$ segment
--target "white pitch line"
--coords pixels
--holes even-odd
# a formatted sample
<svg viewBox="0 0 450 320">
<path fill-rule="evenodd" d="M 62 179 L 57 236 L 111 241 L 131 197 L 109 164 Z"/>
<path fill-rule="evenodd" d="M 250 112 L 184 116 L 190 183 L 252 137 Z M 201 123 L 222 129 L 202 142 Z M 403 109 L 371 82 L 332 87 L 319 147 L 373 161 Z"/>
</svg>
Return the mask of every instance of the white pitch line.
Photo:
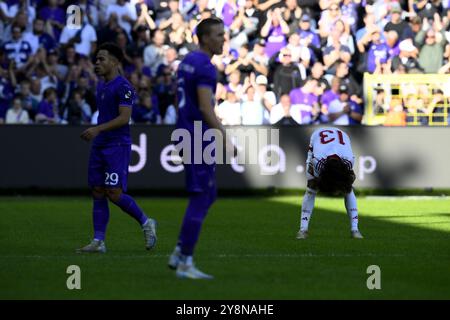
<svg viewBox="0 0 450 320">
<path fill-rule="evenodd" d="M 373 253 L 359 254 L 334 254 L 336 253 L 326 254 L 305 253 L 301 254 L 241 254 L 243 255 L 235 254 L 220 254 L 216 257 L 223 258 L 266 258 L 264 257 L 273 258 L 289 258 L 312 257 L 320 257 L 318 258 L 325 257 L 379 257 L 383 256 L 390 257 L 400 257 L 407 256 L 404 254 L 377 254 Z"/>
<path fill-rule="evenodd" d="M 210 255 L 204 256 L 210 258 L 262 258 L 295 258 L 310 257 L 314 258 L 331 257 L 401 257 L 405 257 L 405 254 L 388 254 L 366 253 L 359 254 L 333 253 L 325 254 L 305 253 L 291 254 L 224 254 Z M 6 255 L 0 256 L 3 259 L 41 259 L 82 258 L 104 258 L 127 259 L 138 259 L 161 258 L 165 258 L 169 257 L 169 254 L 150 254 L 146 256 L 144 255 L 117 255 L 113 253 L 105 254 L 83 254 L 43 256 L 39 255 L 26 255 L 22 256 L 14 255 Z"/>
<path fill-rule="evenodd" d="M 366 196 L 362 198 L 364 198 L 370 200 L 420 200 L 449 200 L 450 198 L 449 196 Z"/>
</svg>

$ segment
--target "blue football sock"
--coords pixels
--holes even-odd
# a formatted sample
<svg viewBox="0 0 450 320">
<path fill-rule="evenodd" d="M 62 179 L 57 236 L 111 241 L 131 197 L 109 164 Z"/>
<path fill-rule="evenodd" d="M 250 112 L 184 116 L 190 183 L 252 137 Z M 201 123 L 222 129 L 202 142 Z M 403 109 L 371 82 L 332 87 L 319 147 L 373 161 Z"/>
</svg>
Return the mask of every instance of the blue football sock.
<svg viewBox="0 0 450 320">
<path fill-rule="evenodd" d="M 212 203 L 211 199 L 207 194 L 201 193 L 196 193 L 191 195 L 190 199 L 183 222 L 180 234 L 179 241 L 181 248 L 181 253 L 186 256 L 192 256 L 193 254 L 194 248 L 199 236 L 203 222 L 207 214 L 209 207 Z"/>
<path fill-rule="evenodd" d="M 100 240 L 104 240 L 106 231 L 107 225 L 109 221 L 109 211 L 108 202 L 107 198 L 97 199 L 93 198 L 93 217 L 94 235 L 94 239 Z"/>
<path fill-rule="evenodd" d="M 143 225 L 147 222 L 148 218 L 142 210 L 141 210 L 132 197 L 126 194 L 122 193 L 119 199 L 115 204 L 132 217 L 136 220 L 142 225 Z"/>
</svg>

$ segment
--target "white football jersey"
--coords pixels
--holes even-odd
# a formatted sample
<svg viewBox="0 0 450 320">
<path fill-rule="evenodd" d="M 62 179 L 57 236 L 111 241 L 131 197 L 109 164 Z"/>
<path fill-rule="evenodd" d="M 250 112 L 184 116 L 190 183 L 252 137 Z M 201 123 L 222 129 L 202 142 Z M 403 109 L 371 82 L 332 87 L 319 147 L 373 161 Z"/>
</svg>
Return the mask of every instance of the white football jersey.
<svg viewBox="0 0 450 320">
<path fill-rule="evenodd" d="M 311 136 L 307 160 L 307 180 L 311 179 L 315 177 L 319 177 L 324 163 L 328 157 L 335 155 L 337 156 L 346 162 L 350 168 L 353 168 L 355 158 L 352 151 L 350 137 L 340 129 L 331 127 L 326 127 L 315 130 Z M 311 175 L 309 168 L 313 167 L 313 175 Z"/>
</svg>

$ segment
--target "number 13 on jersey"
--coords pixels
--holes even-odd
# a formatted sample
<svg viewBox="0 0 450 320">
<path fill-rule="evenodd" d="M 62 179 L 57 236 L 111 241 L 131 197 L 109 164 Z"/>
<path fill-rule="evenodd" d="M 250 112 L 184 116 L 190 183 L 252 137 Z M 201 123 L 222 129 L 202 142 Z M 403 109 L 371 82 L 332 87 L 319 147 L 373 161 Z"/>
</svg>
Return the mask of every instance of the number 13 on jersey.
<svg viewBox="0 0 450 320">
<path fill-rule="evenodd" d="M 334 141 L 337 138 L 339 142 L 341 145 L 345 145 L 343 134 L 341 130 L 336 129 L 332 130 L 328 129 L 327 130 L 323 130 L 319 132 L 320 140 L 321 144 L 327 144 Z"/>
</svg>

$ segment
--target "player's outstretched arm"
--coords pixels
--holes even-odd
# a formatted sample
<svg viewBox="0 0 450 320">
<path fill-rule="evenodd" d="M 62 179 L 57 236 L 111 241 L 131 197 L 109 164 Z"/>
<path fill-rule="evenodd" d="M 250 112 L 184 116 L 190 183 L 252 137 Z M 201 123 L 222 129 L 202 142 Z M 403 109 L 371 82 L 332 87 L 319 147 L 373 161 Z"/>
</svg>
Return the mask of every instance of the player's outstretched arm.
<svg viewBox="0 0 450 320">
<path fill-rule="evenodd" d="M 117 117 L 110 121 L 94 127 L 89 128 L 82 133 L 80 137 L 84 140 L 89 141 L 96 137 L 100 132 L 113 130 L 123 126 L 128 123 L 131 116 L 132 111 L 130 107 L 119 106 L 119 114 Z"/>
</svg>

